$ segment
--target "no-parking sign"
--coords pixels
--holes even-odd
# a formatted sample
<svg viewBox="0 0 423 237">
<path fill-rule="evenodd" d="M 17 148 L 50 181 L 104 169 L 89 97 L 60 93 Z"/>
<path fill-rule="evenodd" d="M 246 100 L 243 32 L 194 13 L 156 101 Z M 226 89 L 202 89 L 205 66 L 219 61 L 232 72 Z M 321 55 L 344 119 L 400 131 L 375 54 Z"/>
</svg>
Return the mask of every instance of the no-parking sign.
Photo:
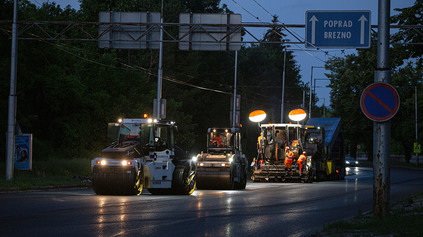
<svg viewBox="0 0 423 237">
<path fill-rule="evenodd" d="M 392 118 L 397 112 L 399 108 L 400 99 L 398 93 L 394 87 L 389 84 L 381 82 L 377 82 L 370 85 L 364 90 L 361 96 L 361 108 L 364 114 L 370 119 L 377 122 L 383 122 L 388 120 Z"/>
</svg>

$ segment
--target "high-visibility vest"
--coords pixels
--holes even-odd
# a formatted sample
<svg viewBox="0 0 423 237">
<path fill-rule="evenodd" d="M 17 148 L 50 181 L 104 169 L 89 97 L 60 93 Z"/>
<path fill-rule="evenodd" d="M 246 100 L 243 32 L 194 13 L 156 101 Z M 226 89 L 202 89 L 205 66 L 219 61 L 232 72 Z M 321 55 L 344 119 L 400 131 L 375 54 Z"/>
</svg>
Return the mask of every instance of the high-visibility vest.
<svg viewBox="0 0 423 237">
<path fill-rule="evenodd" d="M 297 163 L 300 164 L 307 159 L 306 158 L 304 155 L 303 155 L 302 155 L 298 158 Z"/>
<path fill-rule="evenodd" d="M 259 136 L 258 139 L 258 144 L 259 148 L 261 148 L 263 144 L 262 145 L 262 140 L 264 143 L 265 137 L 261 136 Z"/>
<path fill-rule="evenodd" d="M 285 163 L 292 163 L 293 158 L 294 154 L 294 153 L 290 151 L 289 153 L 288 151 L 286 158 L 285 159 Z"/>
</svg>

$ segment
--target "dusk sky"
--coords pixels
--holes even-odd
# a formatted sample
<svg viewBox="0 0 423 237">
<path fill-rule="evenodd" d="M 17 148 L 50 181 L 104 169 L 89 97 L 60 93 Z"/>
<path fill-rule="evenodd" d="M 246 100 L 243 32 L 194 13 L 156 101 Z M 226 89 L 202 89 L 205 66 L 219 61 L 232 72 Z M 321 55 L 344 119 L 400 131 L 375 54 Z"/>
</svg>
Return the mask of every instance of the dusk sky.
<svg viewBox="0 0 423 237">
<path fill-rule="evenodd" d="M 378 0 L 222 0 L 220 4 L 226 4 L 231 11 L 242 15 L 242 22 L 271 22 L 271 15 L 277 15 L 280 22 L 287 24 L 305 24 L 305 14 L 307 10 L 371 10 L 371 25 L 377 25 L 378 21 Z M 342 49 L 323 49 L 306 53 L 303 49 L 305 49 L 304 45 L 290 45 L 290 49 L 294 50 L 295 59 L 300 66 L 302 79 L 304 82 L 309 83 L 311 78 L 311 67 L 323 67 L 326 60 L 331 56 L 342 56 Z M 318 80 L 316 84 L 316 92 L 319 99 L 318 106 L 322 105 L 325 98 L 326 105 L 329 105 L 329 95 L 330 89 L 324 87 L 330 82 L 326 80 Z M 414 0 L 392 0 L 390 14 L 395 15 L 398 13 L 393 9 L 409 7 L 414 4 Z M 79 2 L 76 0 L 57 0 L 55 2 L 63 7 L 69 4 L 75 9 L 79 9 Z M 313 68 L 313 79 L 326 79 L 324 72 L 329 73 L 321 68 Z M 266 30 L 266 28 L 256 28 L 252 32 L 256 37 L 261 38 Z M 305 30 L 302 28 L 291 29 L 301 37 L 305 38 Z M 357 52 L 351 49 L 346 49 L 343 54 L 349 54 Z M 31 0 L 36 4 L 41 4 L 44 0 Z M 288 35 L 289 40 L 296 41 L 291 35 Z M 164 0 L 165 5 L 167 0 Z"/>
</svg>

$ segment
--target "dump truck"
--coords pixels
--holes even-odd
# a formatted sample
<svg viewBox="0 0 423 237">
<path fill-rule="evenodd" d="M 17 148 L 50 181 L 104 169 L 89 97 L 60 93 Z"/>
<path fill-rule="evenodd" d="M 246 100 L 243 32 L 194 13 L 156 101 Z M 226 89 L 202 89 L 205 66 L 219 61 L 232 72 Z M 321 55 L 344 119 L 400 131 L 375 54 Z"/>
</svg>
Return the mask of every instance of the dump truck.
<svg viewBox="0 0 423 237">
<path fill-rule="evenodd" d="M 306 139 L 305 148 L 306 152 L 313 155 L 312 164 L 314 180 L 335 180 L 344 179 L 345 175 L 345 161 L 344 142 L 340 127 L 341 123 L 341 118 L 309 118 L 306 124 L 307 131 L 305 138 Z"/>
<path fill-rule="evenodd" d="M 295 182 L 293 181 L 310 182 L 324 180 L 328 180 L 343 179 L 345 175 L 345 167 L 343 151 L 343 140 L 340 131 L 340 118 L 312 118 L 308 120 L 306 125 L 296 124 L 261 124 L 260 127 L 261 134 L 258 139 L 258 149 L 257 158 L 253 166 L 253 173 L 251 179 L 256 182 L 269 181 L 273 181 L 277 182 L 286 181 Z M 306 160 L 300 173 L 299 166 L 296 161 L 305 151 Z M 285 168 L 285 160 L 291 151 L 292 169 Z"/>
<path fill-rule="evenodd" d="M 196 167 L 195 162 L 187 158 L 186 152 L 174 144 L 176 128 L 174 121 L 158 121 L 150 119 L 123 119 L 116 123 L 109 123 L 108 128 L 108 137 L 111 141 L 110 145 L 101 151 L 100 155 L 92 160 L 91 165 L 93 176 L 92 182 L 95 193 L 100 195 L 111 194 L 123 195 L 140 194 L 144 188 L 148 188 L 149 192 L 153 194 L 190 194 L 194 191 L 196 183 Z"/>
<path fill-rule="evenodd" d="M 248 167 L 248 161 L 246 157 L 242 152 L 241 141 L 241 135 L 240 128 L 209 128 L 207 135 L 207 151 L 199 153 L 196 158 L 197 162 L 197 189 L 225 189 L 229 190 L 236 189 L 245 189 L 247 181 Z"/>
</svg>

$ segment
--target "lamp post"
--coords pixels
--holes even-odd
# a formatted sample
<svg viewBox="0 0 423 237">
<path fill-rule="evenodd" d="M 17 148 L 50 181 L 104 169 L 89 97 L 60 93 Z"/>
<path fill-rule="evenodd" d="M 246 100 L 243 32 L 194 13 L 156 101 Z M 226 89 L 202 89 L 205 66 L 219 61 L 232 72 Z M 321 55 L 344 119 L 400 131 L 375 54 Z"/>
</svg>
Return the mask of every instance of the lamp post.
<svg viewBox="0 0 423 237">
<path fill-rule="evenodd" d="M 163 22 L 164 8 L 163 4 L 164 4 L 163 0 L 161 2 L 161 8 L 160 21 L 161 25 L 160 32 L 159 53 L 159 58 L 158 73 L 157 92 L 157 99 L 156 110 L 155 119 L 159 120 L 161 117 L 161 109 L 162 89 L 162 67 L 163 47 Z"/>
<path fill-rule="evenodd" d="M 309 107 L 309 118 L 311 118 L 312 102 L 312 92 L 313 76 L 313 69 L 316 68 L 324 68 L 326 67 L 318 66 L 311 66 L 311 72 L 310 87 L 310 92 Z"/>
<path fill-rule="evenodd" d="M 373 155 L 373 198 L 374 216 L 379 219 L 383 219 L 389 215 L 390 197 L 391 182 L 390 181 L 390 164 L 389 164 L 391 136 L 391 120 L 381 122 L 373 122 L 373 142 L 374 146 Z M 377 61 L 375 73 L 375 83 L 378 82 L 391 83 L 390 73 L 389 56 L 388 58 L 389 50 L 390 8 L 390 0 L 378 0 L 378 22 Z"/>
<path fill-rule="evenodd" d="M 417 86 L 415 86 L 415 139 L 417 144 L 418 142 L 418 118 L 417 111 L 418 113 L 417 96 Z M 416 167 L 420 166 L 419 165 L 419 153 L 416 152 Z"/>
<path fill-rule="evenodd" d="M 317 85 L 316 81 L 321 80 L 329 80 L 330 82 L 330 79 L 326 78 L 322 78 L 318 79 L 320 78 L 315 78 L 314 81 L 314 87 L 313 91 L 316 95 L 316 85 Z M 325 117 L 325 98 L 322 99 L 324 100 L 323 107 L 323 117 Z"/>
<path fill-rule="evenodd" d="M 10 90 L 8 110 L 8 120 L 6 148 L 6 180 L 13 180 L 14 162 L 14 148 L 15 132 L 16 116 L 17 104 L 16 106 L 17 98 L 16 94 L 17 62 L 17 50 L 18 44 L 17 35 L 18 25 L 17 27 L 18 7 L 18 0 L 14 0 L 13 20 L 12 29 L 12 38 L 11 61 L 10 86 Z"/>
<path fill-rule="evenodd" d="M 285 84 L 285 79 L 286 63 L 286 46 L 284 49 L 284 61 L 283 72 L 282 89 L 281 107 L 281 123 L 285 122 L 284 121 L 284 100 Z"/>
</svg>

